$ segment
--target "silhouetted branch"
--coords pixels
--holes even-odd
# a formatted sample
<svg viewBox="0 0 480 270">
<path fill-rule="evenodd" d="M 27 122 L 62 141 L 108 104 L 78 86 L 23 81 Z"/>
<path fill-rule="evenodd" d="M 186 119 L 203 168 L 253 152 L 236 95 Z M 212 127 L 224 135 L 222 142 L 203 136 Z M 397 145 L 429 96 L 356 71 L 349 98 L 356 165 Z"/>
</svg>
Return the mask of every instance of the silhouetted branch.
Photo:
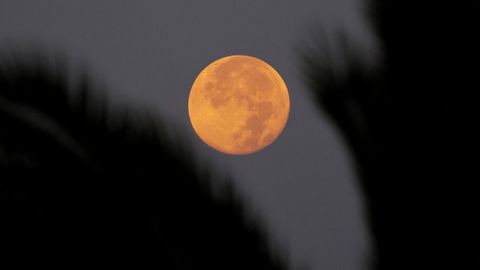
<svg viewBox="0 0 480 270">
<path fill-rule="evenodd" d="M 217 196 L 210 187 L 220 177 L 204 165 L 199 164 L 191 151 L 181 139 L 174 140 L 166 135 L 166 127 L 154 117 L 106 106 L 106 101 L 98 97 L 98 92 L 87 77 L 70 78 L 64 66 L 55 66 L 44 59 L 35 60 L 17 55 L 0 59 L 0 245 L 12 254 L 33 260 L 58 262 L 59 258 L 67 260 L 69 265 L 106 263 L 110 266 L 132 264 L 137 268 L 149 265 L 166 269 L 285 269 L 283 260 L 276 255 L 259 223 L 253 221 L 253 215 L 247 213 L 232 184 L 226 184 Z"/>
<path fill-rule="evenodd" d="M 473 226 L 473 205 L 478 205 L 476 190 L 468 179 L 477 174 L 474 166 L 462 149 L 469 149 L 478 139 L 472 137 L 474 118 L 479 114 L 471 89 L 478 88 L 478 81 L 472 73 L 471 64 L 477 64 L 480 59 L 472 60 L 479 47 L 475 37 L 473 18 L 478 18 L 473 2 L 463 1 L 448 4 L 411 1 L 372 1 L 368 4 L 383 55 L 373 69 L 349 46 L 343 46 L 342 51 L 347 63 L 339 73 L 328 49 L 324 50 L 325 43 L 315 44 L 321 49 L 306 49 L 302 55 L 306 73 L 317 102 L 331 117 L 342 132 L 354 155 L 363 190 L 367 201 L 369 219 L 372 229 L 376 253 L 372 264 L 375 269 L 430 269 L 447 267 L 454 269 L 467 268 L 479 264 L 478 258 L 464 240 L 473 237 L 478 243 L 478 226 Z"/>
</svg>

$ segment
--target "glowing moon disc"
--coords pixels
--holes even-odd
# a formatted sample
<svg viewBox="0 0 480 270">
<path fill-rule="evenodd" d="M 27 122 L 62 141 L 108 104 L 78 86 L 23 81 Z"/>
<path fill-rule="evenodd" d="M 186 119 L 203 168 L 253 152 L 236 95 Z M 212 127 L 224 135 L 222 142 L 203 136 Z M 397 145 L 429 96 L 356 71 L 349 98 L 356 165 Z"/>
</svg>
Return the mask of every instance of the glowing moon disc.
<svg viewBox="0 0 480 270">
<path fill-rule="evenodd" d="M 229 154 L 249 154 L 260 150 L 274 142 L 286 125 L 290 108 L 290 101 L 287 87 L 280 75 L 267 63 L 257 58 L 241 55 L 235 55 L 218 59 L 206 67 L 197 77 L 190 92 L 188 103 L 189 117 L 194 130 L 201 139 L 208 145 L 221 152 Z"/>
</svg>

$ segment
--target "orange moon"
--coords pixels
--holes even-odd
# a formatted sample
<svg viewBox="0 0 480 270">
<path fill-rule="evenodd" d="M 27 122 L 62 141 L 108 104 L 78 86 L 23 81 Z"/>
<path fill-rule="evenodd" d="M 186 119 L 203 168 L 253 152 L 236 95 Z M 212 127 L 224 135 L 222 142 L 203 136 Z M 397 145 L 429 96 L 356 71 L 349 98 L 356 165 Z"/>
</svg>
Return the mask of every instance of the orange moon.
<svg viewBox="0 0 480 270">
<path fill-rule="evenodd" d="M 235 155 L 243 155 L 252 153 L 263 149 L 274 142 L 281 133 L 287 122 L 290 109 L 290 101 L 287 87 L 281 76 L 274 68 L 264 61 L 254 57 L 242 55 L 233 55 L 216 60 L 203 69 L 194 82 L 189 95 L 188 106 L 190 120 L 194 130 L 204 143 L 223 153 Z"/>
</svg>

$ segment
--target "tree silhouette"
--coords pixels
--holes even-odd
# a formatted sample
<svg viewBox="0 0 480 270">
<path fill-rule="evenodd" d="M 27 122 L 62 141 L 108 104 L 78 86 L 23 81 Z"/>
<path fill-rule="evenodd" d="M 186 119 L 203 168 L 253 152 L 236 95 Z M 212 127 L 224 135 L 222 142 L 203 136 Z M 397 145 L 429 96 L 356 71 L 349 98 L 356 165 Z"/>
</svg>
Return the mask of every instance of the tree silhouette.
<svg viewBox="0 0 480 270">
<path fill-rule="evenodd" d="M 339 65 L 329 51 L 327 42 L 320 45 L 320 50 L 310 46 L 302 52 L 302 58 L 309 83 L 318 104 L 331 118 L 341 131 L 352 152 L 365 197 L 375 250 L 371 263 L 374 269 L 465 269 L 480 265 L 478 253 L 479 234 L 475 214 L 478 210 L 478 190 L 473 179 L 479 179 L 472 149 L 478 139 L 474 128 L 478 115 L 478 105 L 473 96 L 479 87 L 475 67 L 478 63 L 478 1 L 458 1 L 445 4 L 440 1 L 391 1 L 369 0 L 367 6 L 382 54 L 380 62 L 373 64 L 342 35 L 338 39 L 345 61 L 344 65 Z"/>
<path fill-rule="evenodd" d="M 230 184 L 225 184 L 217 194 L 212 188 L 213 182 L 220 176 L 198 162 L 181 138 L 173 139 L 166 135 L 166 126 L 152 116 L 115 107 L 109 107 L 87 76 L 71 76 L 62 62 L 49 61 L 40 54 L 16 54 L 0 58 L 0 248 L 6 251 L 1 255 L 4 266 L 7 258 L 18 263 L 30 263 L 61 266 L 68 268 L 74 265 L 154 267 L 165 269 L 285 269 L 284 262 L 272 249 L 263 229 L 244 208 L 239 196 Z"/>
</svg>

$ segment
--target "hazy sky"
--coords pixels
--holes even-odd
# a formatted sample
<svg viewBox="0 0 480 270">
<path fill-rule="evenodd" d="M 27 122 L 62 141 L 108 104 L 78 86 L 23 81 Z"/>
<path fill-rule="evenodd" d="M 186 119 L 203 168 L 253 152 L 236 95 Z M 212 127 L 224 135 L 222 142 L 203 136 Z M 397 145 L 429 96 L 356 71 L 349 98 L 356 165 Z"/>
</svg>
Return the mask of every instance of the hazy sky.
<svg viewBox="0 0 480 270">
<path fill-rule="evenodd" d="M 368 44 L 369 39 L 359 9 L 359 4 L 356 0 L 223 1 L 126 1 L 114 0 L 104 1 L 44 0 L 40 1 L 2 0 L 0 4 L 0 48 L 14 44 L 42 45 L 53 52 L 60 52 L 68 56 L 74 66 L 87 65 L 92 71 L 92 75 L 107 85 L 110 97 L 116 101 L 145 107 L 178 125 L 196 148 L 200 157 L 220 170 L 230 172 L 248 201 L 249 207 L 263 217 L 274 238 L 289 253 L 294 265 L 307 265 L 314 269 L 351 270 L 364 268 L 369 250 L 367 232 L 362 216 L 363 207 L 351 166 L 351 161 L 333 126 L 308 100 L 308 92 L 303 80 L 295 50 L 309 43 L 310 33 L 321 26 L 327 33 L 343 29 L 359 43 Z M 204 67 L 215 59 L 232 54 L 246 54 L 265 59 L 282 75 L 290 91 L 291 109 L 289 121 L 283 133 L 276 142 L 262 151 L 248 156 L 230 156 L 218 153 L 203 144 L 192 131 L 188 118 L 187 103 L 189 90 L 195 78 Z"/>
</svg>

